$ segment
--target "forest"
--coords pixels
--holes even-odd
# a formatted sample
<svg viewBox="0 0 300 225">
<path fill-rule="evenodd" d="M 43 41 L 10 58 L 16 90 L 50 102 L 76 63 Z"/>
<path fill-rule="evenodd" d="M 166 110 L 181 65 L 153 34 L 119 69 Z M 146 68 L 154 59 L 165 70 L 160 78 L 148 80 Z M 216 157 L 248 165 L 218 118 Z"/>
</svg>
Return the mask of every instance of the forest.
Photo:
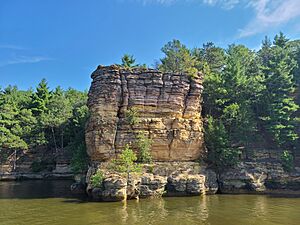
<svg viewBox="0 0 300 225">
<path fill-rule="evenodd" d="M 280 150 L 283 168 L 288 171 L 293 170 L 293 160 L 299 151 L 300 115 L 299 111 L 300 97 L 299 85 L 300 79 L 300 40 L 289 40 L 283 33 L 279 33 L 272 40 L 267 37 L 263 40 L 259 50 L 253 50 L 243 45 L 232 44 L 225 49 L 217 46 L 210 42 L 205 44 L 201 47 L 189 49 L 178 40 L 172 40 L 161 49 L 165 56 L 159 60 L 154 67 L 164 72 L 188 74 L 191 80 L 199 72 L 204 75 L 203 90 L 203 116 L 205 124 L 205 140 L 208 151 L 207 160 L 217 171 L 234 165 L 239 162 L 242 154 L 251 154 L 251 149 L 258 148 L 272 148 Z M 35 89 L 30 89 L 26 91 L 20 90 L 15 86 L 9 86 L 0 90 L 0 160 L 5 160 L 17 150 L 25 150 L 37 148 L 42 145 L 53 150 L 54 155 L 62 149 L 66 149 L 72 153 L 72 167 L 75 173 L 85 171 L 88 161 L 85 149 L 84 132 L 85 123 L 88 117 L 87 98 L 87 91 L 80 91 L 70 88 L 66 90 L 58 87 L 52 90 L 47 86 L 47 81 L 43 79 Z M 127 68 L 146 65 L 135 64 L 134 56 L 125 54 L 122 60 L 122 66 Z"/>
</svg>

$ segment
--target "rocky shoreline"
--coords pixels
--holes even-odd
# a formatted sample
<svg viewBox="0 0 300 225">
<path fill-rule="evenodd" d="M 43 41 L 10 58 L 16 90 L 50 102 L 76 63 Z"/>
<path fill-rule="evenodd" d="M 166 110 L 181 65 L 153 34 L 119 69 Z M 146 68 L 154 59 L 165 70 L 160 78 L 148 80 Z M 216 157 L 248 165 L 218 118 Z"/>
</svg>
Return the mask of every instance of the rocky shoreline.
<svg viewBox="0 0 300 225">
<path fill-rule="evenodd" d="M 265 163 L 245 162 L 241 163 L 235 168 L 218 175 L 212 170 L 197 162 L 157 162 L 151 165 L 145 165 L 144 171 L 140 174 L 133 174 L 128 181 L 124 175 L 107 171 L 107 163 L 100 163 L 98 166 L 90 167 L 89 171 L 86 178 L 87 186 L 86 191 L 93 201 L 122 201 L 128 199 L 165 197 L 172 196 L 197 196 L 209 194 L 269 194 L 300 195 L 300 167 L 291 173 L 284 172 L 280 164 L 275 162 L 267 164 Z M 93 188 L 89 177 L 98 169 L 104 171 L 104 178 L 100 187 Z"/>
<path fill-rule="evenodd" d="M 90 115 L 86 128 L 86 135 L 87 151 L 92 163 L 86 176 L 86 191 L 91 198 L 97 201 L 118 201 L 135 198 L 170 196 L 184 196 L 223 193 L 233 194 L 242 193 L 254 193 L 258 194 L 273 193 L 294 194 L 300 192 L 300 168 L 296 167 L 294 171 L 289 173 L 284 171 L 280 159 L 280 151 L 276 149 L 271 149 L 266 146 L 253 146 L 251 153 L 244 152 L 240 157 L 240 162 L 235 168 L 222 171 L 217 174 L 204 163 L 206 148 L 204 144 L 204 131 L 202 114 L 202 89 L 203 75 L 199 73 L 194 79 L 184 74 L 170 74 L 151 69 L 139 68 L 126 69 L 116 65 L 100 66 L 91 74 L 93 80 L 89 92 L 88 106 L 90 111 Z M 135 144 L 137 133 L 142 133 L 153 142 L 150 152 L 154 163 L 150 165 L 145 165 L 142 173 L 133 175 L 128 179 L 121 174 L 111 171 L 106 168 L 110 161 L 118 156 L 123 151 L 125 144 L 130 144 L 136 154 L 140 153 Z M 91 176 L 99 169 L 105 174 L 103 180 L 98 187 L 93 187 L 91 183 Z M 137 110 L 137 118 L 139 122 L 135 125 L 129 124 L 126 118 L 126 112 L 131 109 Z"/>
<path fill-rule="evenodd" d="M 285 172 L 279 162 L 259 162 L 247 161 L 241 163 L 236 167 L 218 175 L 212 170 L 208 168 L 206 164 L 197 162 L 156 162 L 152 164 L 145 164 L 142 173 L 132 174 L 128 180 L 126 175 L 112 172 L 107 169 L 109 164 L 108 162 L 95 163 L 90 167 L 86 176 L 75 176 L 70 173 L 53 173 L 49 172 L 37 173 L 4 173 L 0 174 L 0 182 L 20 180 L 73 180 L 77 181 L 71 187 L 71 191 L 75 194 L 87 194 L 92 201 L 121 201 L 140 198 L 154 198 L 178 196 L 195 196 L 215 194 L 264 194 L 279 195 L 300 196 L 300 168 L 296 167 L 294 171 L 290 173 Z M 91 183 L 91 176 L 99 169 L 104 172 L 104 179 L 100 186 L 94 188 Z"/>
</svg>

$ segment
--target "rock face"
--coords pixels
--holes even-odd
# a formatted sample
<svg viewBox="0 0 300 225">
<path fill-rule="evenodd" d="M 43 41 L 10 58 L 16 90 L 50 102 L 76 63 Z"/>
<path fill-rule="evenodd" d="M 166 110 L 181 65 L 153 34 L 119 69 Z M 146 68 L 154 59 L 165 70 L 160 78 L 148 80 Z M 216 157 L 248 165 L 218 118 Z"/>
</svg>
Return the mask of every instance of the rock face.
<svg viewBox="0 0 300 225">
<path fill-rule="evenodd" d="M 106 161 L 113 157 L 121 151 L 127 143 L 135 143 L 135 136 L 138 132 L 142 132 L 147 136 L 153 140 L 151 151 L 153 159 L 157 161 L 188 161 L 198 159 L 203 151 L 203 125 L 201 117 L 201 108 L 202 76 L 192 79 L 185 75 L 162 73 L 156 70 L 148 69 L 122 69 L 117 66 L 109 66 L 107 67 L 99 66 L 92 76 L 93 81 L 89 93 L 88 105 L 91 113 L 86 129 L 86 136 L 87 150 L 90 157 L 93 161 Z M 134 108 L 138 113 L 139 124 L 131 126 L 126 118 L 126 111 Z"/>
<path fill-rule="evenodd" d="M 105 67 L 100 65 L 92 75 L 93 81 L 89 93 L 88 105 L 91 113 L 86 129 L 86 138 L 87 150 L 93 164 L 89 170 L 86 181 L 88 194 L 96 200 L 109 201 L 119 201 L 127 199 L 163 196 L 185 196 L 192 195 L 215 194 L 218 190 L 222 193 L 293 193 L 300 194 L 300 157 L 295 154 L 296 169 L 291 173 L 284 172 L 280 161 L 280 152 L 276 149 L 268 149 L 268 144 L 258 145 L 244 151 L 241 162 L 236 168 L 225 170 L 217 175 L 204 164 L 200 164 L 194 161 L 199 159 L 204 151 L 203 134 L 203 124 L 201 116 L 201 110 L 202 76 L 191 79 L 185 75 L 162 73 L 156 70 L 139 68 L 133 69 L 123 69 L 115 65 Z M 144 170 L 141 174 L 133 176 L 128 180 L 124 175 L 112 172 L 106 169 L 106 165 L 121 152 L 126 144 L 130 144 L 134 150 L 139 151 L 135 148 L 136 136 L 141 132 L 153 141 L 151 148 L 151 154 L 154 160 L 154 165 L 144 165 Z M 105 178 L 99 187 L 93 188 L 90 183 L 90 178 L 98 168 L 105 172 Z M 129 111 L 134 109 L 137 113 L 138 122 L 134 124 L 130 123 L 127 116 Z"/>
<path fill-rule="evenodd" d="M 121 201 L 126 199 L 143 198 L 151 197 L 155 198 L 163 196 L 194 196 L 206 194 L 214 194 L 218 190 L 217 177 L 215 173 L 204 166 L 200 166 L 198 162 L 155 162 L 157 163 L 145 165 L 142 173 L 132 175 L 128 181 L 125 175 L 110 172 L 106 167 L 110 164 L 102 163 L 94 168 L 91 167 L 88 173 L 87 180 L 88 185 L 87 192 L 94 200 L 105 201 Z M 103 182 L 96 188 L 91 186 L 89 176 L 94 173 L 95 169 L 99 169 L 105 173 Z"/>
<path fill-rule="evenodd" d="M 229 170 L 225 172 L 220 175 L 219 184 L 220 184 L 219 188 L 221 193 L 269 193 L 292 194 L 300 195 L 300 169 L 298 166 L 293 172 L 289 173 L 284 171 L 280 162 L 272 161 L 267 162 L 265 161 L 258 162 L 256 161 L 246 161 L 241 163 L 235 168 Z"/>
<path fill-rule="evenodd" d="M 27 150 L 19 150 L 17 153 L 16 167 L 13 171 L 14 159 L 14 154 L 10 155 L 5 161 L 0 162 L 0 180 L 7 180 L 30 179 L 71 179 L 75 176 L 71 170 L 70 162 L 71 164 L 71 157 L 70 152 L 66 149 L 60 150 L 58 154 L 53 154 L 53 149 L 48 149 L 45 147 L 42 146 Z"/>
</svg>

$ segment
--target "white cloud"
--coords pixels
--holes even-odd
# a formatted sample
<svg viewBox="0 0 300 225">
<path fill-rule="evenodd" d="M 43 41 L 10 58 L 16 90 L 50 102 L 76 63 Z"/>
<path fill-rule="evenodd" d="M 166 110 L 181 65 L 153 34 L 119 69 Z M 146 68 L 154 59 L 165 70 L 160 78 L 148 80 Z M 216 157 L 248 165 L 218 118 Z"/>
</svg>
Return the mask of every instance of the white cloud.
<svg viewBox="0 0 300 225">
<path fill-rule="evenodd" d="M 37 63 L 43 61 L 45 61 L 54 60 L 51 58 L 40 56 L 17 56 L 12 59 L 3 61 L 0 61 L 0 67 L 1 67 L 14 64 L 18 64 L 33 63 Z"/>
<path fill-rule="evenodd" d="M 206 4 L 213 6 L 219 6 L 224 9 L 228 9 L 227 10 L 234 8 L 237 4 L 239 4 L 241 0 L 202 0 L 203 3 Z"/>
<path fill-rule="evenodd" d="M 181 2 L 190 3 L 194 3 L 205 4 L 214 7 L 220 7 L 223 9 L 228 10 L 232 9 L 238 5 L 243 6 L 254 11 L 254 16 L 247 25 L 243 28 L 239 30 L 238 36 L 239 38 L 251 36 L 268 30 L 271 28 L 286 24 L 296 18 L 300 17 L 300 0 L 134 0 L 137 1 L 145 3 L 143 4 L 156 3 L 161 4 L 168 5 Z"/>
<path fill-rule="evenodd" d="M 17 50 L 25 50 L 26 48 L 20 46 L 14 45 L 4 44 L 0 44 L 0 49 L 4 49 Z"/>
<path fill-rule="evenodd" d="M 218 6 L 224 9 L 231 9 L 238 4 L 241 0 L 135 0 L 144 4 L 149 4 L 154 3 L 166 5 L 170 5 L 170 4 L 182 2 L 187 3 L 195 3 L 206 4 L 212 6 Z"/>
<path fill-rule="evenodd" d="M 248 6 L 253 8 L 255 12 L 255 16 L 245 28 L 241 29 L 239 33 L 239 37 L 245 37 L 253 35 L 267 30 L 272 27 L 274 27 L 285 24 L 290 21 L 300 16 L 300 0 L 282 0 L 284 1 L 278 0 L 251 0 Z"/>
</svg>

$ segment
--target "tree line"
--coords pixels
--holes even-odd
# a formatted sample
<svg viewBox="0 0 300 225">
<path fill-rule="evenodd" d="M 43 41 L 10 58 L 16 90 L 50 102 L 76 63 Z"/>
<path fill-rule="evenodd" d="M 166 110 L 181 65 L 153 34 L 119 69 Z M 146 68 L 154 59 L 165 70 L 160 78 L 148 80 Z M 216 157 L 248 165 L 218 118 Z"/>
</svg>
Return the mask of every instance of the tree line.
<svg viewBox="0 0 300 225">
<path fill-rule="evenodd" d="M 281 159 L 284 167 L 288 171 L 292 169 L 294 156 L 299 150 L 299 98 L 300 62 L 300 40 L 291 41 L 281 32 L 271 41 L 267 36 L 262 42 L 261 48 L 257 51 L 250 49 L 243 45 L 230 45 L 225 49 L 216 46 L 212 43 L 204 44 L 202 48 L 189 49 L 178 40 L 173 40 L 162 48 L 166 56 L 159 61 L 158 68 L 163 71 L 188 74 L 192 77 L 199 72 L 204 73 L 203 106 L 203 114 L 205 121 L 205 139 L 208 150 L 207 160 L 215 169 L 220 171 L 227 167 L 233 166 L 238 162 L 240 157 L 250 149 L 261 148 L 272 148 L 282 151 Z"/>
<path fill-rule="evenodd" d="M 82 92 L 71 88 L 67 90 L 57 87 L 53 90 L 50 90 L 44 78 L 38 85 L 35 90 L 30 89 L 26 91 L 18 90 L 17 86 L 9 86 L 0 91 L 0 156 L 2 161 L 6 160 L 11 154 L 17 154 L 16 150 L 23 150 L 34 149 L 41 146 L 53 150 L 53 155 L 54 159 L 60 153 L 65 150 L 71 151 L 72 159 L 72 167 L 76 172 L 85 168 L 87 157 L 85 152 L 84 131 L 85 122 L 88 116 L 88 109 L 86 105 L 87 99 L 87 91 Z M 43 165 L 39 165 L 41 170 Z"/>
<path fill-rule="evenodd" d="M 233 166 L 238 162 L 242 154 L 247 156 L 252 152 L 248 150 L 259 148 L 273 148 L 282 152 L 282 164 L 287 171 L 292 170 L 294 157 L 299 149 L 299 136 L 300 130 L 299 115 L 300 93 L 299 89 L 300 77 L 300 40 L 289 40 L 283 33 L 279 33 L 272 41 L 267 37 L 262 41 L 260 49 L 256 51 L 248 48 L 246 46 L 233 44 L 224 49 L 210 42 L 205 44 L 200 48 L 188 48 L 178 40 L 173 40 L 167 43 L 162 49 L 164 55 L 154 67 L 164 72 L 188 74 L 192 80 L 199 73 L 204 74 L 203 91 L 203 116 L 205 123 L 205 140 L 208 151 L 207 160 L 217 171 Z M 20 149 L 30 149 L 41 145 L 53 149 L 55 153 L 66 148 L 71 150 L 73 156 L 72 166 L 76 172 L 86 169 L 87 159 L 84 138 L 84 126 L 89 113 L 86 105 L 87 93 L 72 89 L 64 90 L 58 87 L 50 91 L 46 81 L 42 80 L 34 90 L 23 91 L 11 86 L 0 91 L 0 157 L 5 158 L 11 150 Z M 121 66 L 126 68 L 135 67 L 145 67 L 145 64 L 136 64 L 133 55 L 124 54 Z"/>
</svg>

